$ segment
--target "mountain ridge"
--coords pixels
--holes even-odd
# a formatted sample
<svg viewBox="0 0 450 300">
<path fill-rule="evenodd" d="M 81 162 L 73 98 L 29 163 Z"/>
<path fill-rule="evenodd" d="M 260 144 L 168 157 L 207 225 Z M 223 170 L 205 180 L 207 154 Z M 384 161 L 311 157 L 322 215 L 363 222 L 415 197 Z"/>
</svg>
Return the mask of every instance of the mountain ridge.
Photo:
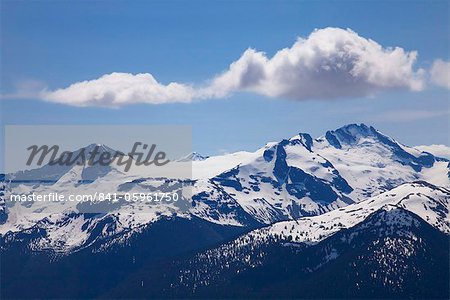
<svg viewBox="0 0 450 300">
<path fill-rule="evenodd" d="M 138 207 L 119 206 L 118 210 L 113 210 L 107 215 L 116 220 L 116 234 L 156 222 L 163 217 L 168 217 L 174 214 L 184 218 L 198 217 L 213 223 L 229 226 L 261 226 L 287 220 L 294 220 L 302 217 L 318 215 L 358 202 L 389 190 L 404 183 L 420 180 L 428 181 L 446 187 L 450 187 L 450 182 L 441 175 L 450 172 L 446 162 L 433 159 L 433 164 L 423 164 L 418 173 L 418 168 L 398 161 L 391 144 L 395 142 L 398 147 L 403 147 L 392 139 L 383 137 L 382 141 L 389 139 L 387 145 L 379 140 L 380 133 L 374 129 L 363 124 L 351 124 L 329 132 L 346 132 L 347 135 L 339 134 L 338 138 L 342 140 L 342 136 L 349 140 L 348 135 L 356 136 L 348 146 L 339 148 L 333 146 L 323 137 L 313 139 L 309 134 L 303 133 L 277 143 L 270 143 L 253 153 L 239 153 L 237 159 L 232 156 L 225 156 L 233 161 L 234 167 L 224 166 L 225 171 L 218 171 L 216 175 L 186 181 L 163 179 L 157 181 L 146 178 L 114 176 L 110 188 L 119 192 L 142 192 L 149 188 L 156 189 L 167 185 L 175 187 L 183 182 L 192 187 L 192 195 L 184 200 L 189 210 L 181 210 L 179 205 L 143 207 L 143 213 L 134 213 Z M 64 241 L 66 251 L 80 247 L 79 243 L 85 243 L 92 238 L 81 228 L 95 226 L 89 222 L 102 222 L 102 214 L 89 221 L 78 218 L 75 210 L 74 219 L 67 223 L 75 225 L 63 235 L 61 228 L 47 228 L 55 233 L 45 244 L 50 247 Z M 34 211 L 32 206 L 10 205 L 2 205 L 4 218 L 0 230 L 2 236 L 8 231 L 19 232 L 38 224 L 40 217 Z M 100 186 L 107 174 L 84 184 L 71 186 L 70 190 L 80 192 Z M 211 157 L 205 160 L 193 162 L 194 171 L 203 168 L 209 169 L 220 157 Z M 21 189 L 26 192 L 45 190 L 48 186 L 31 187 L 21 185 Z M 74 229 L 79 238 L 75 244 L 67 233 Z M 51 187 L 64 191 L 68 187 L 61 182 L 57 183 Z M 417 157 L 421 157 L 423 152 L 410 148 L 405 148 Z M 53 223 L 58 224 L 58 216 L 52 216 Z M 70 215 L 74 208 L 68 205 L 67 211 Z M 69 176 L 68 183 L 74 178 Z"/>
</svg>

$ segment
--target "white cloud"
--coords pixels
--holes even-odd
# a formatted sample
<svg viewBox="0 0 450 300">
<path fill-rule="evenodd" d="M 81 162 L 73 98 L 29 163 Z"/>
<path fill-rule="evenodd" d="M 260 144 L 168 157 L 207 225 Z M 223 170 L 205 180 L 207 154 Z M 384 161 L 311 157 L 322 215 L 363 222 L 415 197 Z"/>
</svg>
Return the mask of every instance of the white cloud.
<svg viewBox="0 0 450 300">
<path fill-rule="evenodd" d="M 105 106 L 118 107 L 126 104 L 143 103 L 159 104 L 177 102 L 190 102 L 193 98 L 195 94 L 195 90 L 191 87 L 187 85 L 176 83 L 169 83 L 167 86 L 157 82 L 153 76 L 147 73 L 134 75 L 127 73 L 112 73 L 93 80 L 75 83 L 66 88 L 52 91 L 44 91 L 39 94 L 42 98 L 49 101 L 68 104 L 78 106 Z"/>
<path fill-rule="evenodd" d="M 157 104 L 178 102 L 187 103 L 197 99 L 222 98 L 241 91 L 251 92 L 275 98 L 288 98 L 296 100 L 319 99 L 330 99 L 344 97 L 358 97 L 371 95 L 386 90 L 395 89 L 422 90 L 424 86 L 424 73 L 423 69 L 413 70 L 417 55 L 416 51 L 408 52 L 399 47 L 391 48 L 384 48 L 374 41 L 361 37 L 350 29 L 326 28 L 313 31 L 306 39 L 300 38 L 289 48 L 282 49 L 269 59 L 265 53 L 250 49 L 246 50 L 239 59 L 231 64 L 229 69 L 201 85 L 195 86 L 173 82 L 166 85 L 160 83 L 150 74 L 112 73 L 93 80 L 74 83 L 68 87 L 55 90 L 45 90 L 39 93 L 38 97 L 44 100 L 78 106 L 102 106 L 115 107 L 135 103 L 146 103 Z"/>
<path fill-rule="evenodd" d="M 414 147 L 422 151 L 428 152 L 436 156 L 444 158 L 450 159 L 450 147 L 445 145 L 438 144 L 435 144 L 431 145 L 422 145 Z"/>
<path fill-rule="evenodd" d="M 229 70 L 216 78 L 211 86 L 224 94 L 238 90 L 251 91 L 271 97 L 284 97 L 297 100 L 312 99 L 327 99 L 341 97 L 351 97 L 371 95 L 376 92 L 388 89 L 407 89 L 415 91 L 423 90 L 424 85 L 423 70 L 414 71 L 413 67 L 417 56 L 416 52 L 406 52 L 401 48 L 385 48 L 370 39 L 365 39 L 349 29 L 345 30 L 337 28 L 328 28 L 313 31 L 306 40 L 301 38 L 290 48 L 286 48 L 279 51 L 270 59 L 264 53 L 249 49 L 235 62 L 231 64 Z"/>
<path fill-rule="evenodd" d="M 450 62 L 446 62 L 440 59 L 436 60 L 435 60 L 430 71 L 431 79 L 432 82 L 437 85 L 440 86 L 450 89 Z"/>
</svg>

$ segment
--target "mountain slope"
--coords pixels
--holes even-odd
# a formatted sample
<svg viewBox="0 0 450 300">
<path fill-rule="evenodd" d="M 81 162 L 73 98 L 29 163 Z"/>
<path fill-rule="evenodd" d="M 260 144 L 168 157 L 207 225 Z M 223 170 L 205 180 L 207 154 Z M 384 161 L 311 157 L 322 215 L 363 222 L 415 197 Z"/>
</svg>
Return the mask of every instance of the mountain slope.
<svg viewBox="0 0 450 300">
<path fill-rule="evenodd" d="M 370 298 L 426 298 L 449 299 L 449 255 L 448 244 L 450 240 L 448 236 L 435 229 L 412 213 L 400 208 L 382 209 L 372 214 L 363 222 L 349 229 L 343 230 L 315 245 L 305 248 L 273 245 L 265 250 L 266 256 L 259 266 L 231 273 L 221 274 L 220 278 L 206 286 L 200 286 L 190 291 L 197 297 L 226 297 L 251 298 Z"/>
<path fill-rule="evenodd" d="M 161 295 L 168 296 L 195 295 L 195 297 L 236 297 L 240 298 L 303 297 L 352 297 L 386 297 L 390 298 L 427 297 L 448 298 L 448 258 L 450 193 L 423 182 L 402 186 L 366 201 L 350 205 L 336 219 L 332 212 L 320 216 L 299 219 L 299 227 L 292 229 L 284 225 L 295 222 L 284 222 L 251 232 L 233 241 L 199 254 L 189 259 L 178 261 L 169 266 L 168 277 L 177 279 L 166 283 L 179 293 L 171 294 L 173 290 L 159 286 L 159 290 L 144 289 L 134 286 L 137 277 L 144 280 L 160 278 L 150 270 L 140 273 L 123 286 L 114 291 L 124 293 L 132 286 L 137 292 L 134 296 Z M 307 239 L 300 241 L 293 238 L 292 232 L 305 227 L 309 231 L 298 231 L 308 236 L 312 231 L 317 238 L 314 243 Z M 340 226 L 336 231 L 326 230 L 335 226 L 329 221 L 346 222 L 351 226 Z M 278 227 L 289 230 L 289 234 L 277 231 Z M 304 227 L 303 220 L 315 219 Z M 436 278 L 436 272 L 442 276 Z M 364 211 L 360 207 L 368 207 Z M 328 289 L 320 288 L 327 285 Z"/>
</svg>

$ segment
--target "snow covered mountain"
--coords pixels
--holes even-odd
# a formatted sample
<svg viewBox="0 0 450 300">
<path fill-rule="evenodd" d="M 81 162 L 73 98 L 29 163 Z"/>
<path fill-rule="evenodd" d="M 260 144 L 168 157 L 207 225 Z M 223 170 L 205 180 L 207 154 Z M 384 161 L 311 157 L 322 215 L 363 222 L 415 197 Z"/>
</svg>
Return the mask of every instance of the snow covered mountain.
<svg viewBox="0 0 450 300">
<path fill-rule="evenodd" d="M 418 181 L 420 182 L 407 183 L 381 194 L 360 202 L 317 216 L 301 218 L 297 220 L 278 222 L 270 226 L 255 230 L 242 237 L 243 240 L 262 241 L 270 239 L 276 239 L 296 243 L 315 244 L 325 239 L 342 230 L 353 227 L 367 219 L 373 213 L 380 210 L 390 210 L 396 208 L 406 210 L 416 215 L 438 230 L 450 236 L 450 190 L 432 185 L 426 182 Z"/>
<path fill-rule="evenodd" d="M 46 238 L 34 243 L 33 247 L 68 252 L 88 246 L 90 242 L 108 237 L 113 234 L 140 232 L 141 228 L 165 217 L 176 216 L 188 219 L 199 218 L 219 225 L 249 227 L 260 226 L 286 220 L 295 220 L 301 217 L 320 215 L 375 196 L 407 182 L 422 180 L 447 189 L 450 185 L 448 160 L 403 145 L 364 124 L 351 124 L 327 133 L 322 137 L 315 139 L 303 133 L 277 143 L 270 143 L 255 152 L 243 152 L 193 161 L 193 179 L 148 178 L 141 175 L 122 172 L 118 166 L 88 167 L 75 165 L 66 170 L 59 167 L 49 170 L 49 165 L 36 170 L 15 173 L 11 176 L 12 182 L 7 181 L 5 189 L 23 193 L 52 191 L 61 193 L 84 194 L 94 191 L 105 190 L 119 194 L 124 193 L 159 191 L 174 191 L 182 185 L 192 187 L 192 195 L 187 195 L 177 203 L 146 205 L 138 203 L 120 203 L 107 209 L 106 214 L 98 214 L 87 219 L 76 203 L 66 202 L 56 208 L 45 203 L 7 203 L 3 205 L 3 216 L 0 228 L 0 234 L 9 236 L 37 226 L 48 232 Z M 112 230 L 100 231 L 91 230 L 107 220 L 113 220 Z M 39 178 L 43 178 L 42 182 L 14 182 L 14 178 Z M 101 145 L 102 151 L 114 151 L 108 147 Z"/>
<path fill-rule="evenodd" d="M 391 189 L 403 183 L 422 180 L 441 186 L 449 187 L 449 162 L 445 159 L 436 157 L 429 153 L 405 146 L 382 134 L 373 128 L 362 124 L 351 124 L 336 130 L 327 132 L 324 137 L 313 139 L 307 134 L 300 134 L 288 140 L 284 140 L 278 143 L 271 143 L 253 153 L 242 155 L 242 159 L 236 166 L 209 178 L 198 178 L 194 187 L 194 203 L 200 207 L 207 200 L 213 199 L 219 203 L 224 199 L 233 199 L 249 214 L 259 222 L 267 224 L 282 220 L 294 219 L 303 216 L 316 215 L 363 200 Z M 204 217 L 213 222 L 217 220 L 209 218 L 205 212 Z M 203 164 L 193 165 L 200 168 Z"/>
<path fill-rule="evenodd" d="M 338 231 L 343 229 L 352 227 L 366 219 L 370 214 L 381 209 L 401 208 L 409 211 L 417 215 L 432 226 L 446 234 L 450 234 L 450 189 L 442 188 L 420 181 L 418 182 L 404 184 L 389 191 L 352 205 L 321 215 L 313 217 L 308 217 L 293 221 L 280 222 L 275 224 L 264 230 L 269 230 L 269 234 L 278 235 L 285 239 L 289 239 L 293 241 L 314 244 L 328 237 Z"/>
<path fill-rule="evenodd" d="M 10 276 L 2 282 L 2 296 L 6 298 L 21 291 L 23 298 L 54 298 L 63 293 L 75 298 L 159 297 L 191 296 L 209 297 L 218 290 L 223 297 L 235 296 L 241 298 L 267 296 L 267 289 L 286 291 L 285 297 L 316 296 L 332 297 L 306 282 L 323 282 L 324 277 L 345 297 L 352 295 L 368 296 L 359 292 L 361 285 L 374 292 L 370 296 L 401 297 L 414 294 L 411 287 L 415 274 L 401 268 L 402 264 L 410 265 L 422 276 L 416 279 L 423 283 L 422 295 L 443 289 L 445 282 L 430 283 L 424 279 L 425 274 L 437 272 L 446 276 L 445 270 L 439 269 L 448 253 L 442 252 L 450 234 L 450 161 L 404 145 L 364 124 L 350 124 L 314 139 L 309 134 L 301 133 L 291 138 L 268 144 L 254 152 L 241 152 L 199 159 L 196 154 L 174 163 L 192 165 L 192 178 L 156 177 L 137 172 L 124 172 L 120 166 L 91 166 L 77 165 L 66 168 L 45 166 L 38 169 L 3 175 L 0 188 L 0 252 L 7 263 L 2 266 Z M 103 210 L 88 211 L 77 202 L 64 202 L 56 206 L 43 202 L 10 202 L 7 197 L 11 192 L 27 194 L 51 192 L 71 194 L 86 194 L 101 190 L 122 196 L 126 193 L 167 192 L 179 191 L 183 187 L 179 202 L 146 204 L 119 201 Z M 39 287 L 35 274 L 61 274 L 60 280 L 48 284 L 46 289 L 31 291 L 24 286 L 25 282 Z M 352 288 L 342 289 L 336 279 L 336 271 L 343 269 Z M 367 265 L 360 265 L 360 257 L 367 257 Z M 286 277 L 282 282 L 267 273 Z M 83 289 L 72 283 L 81 279 Z M 101 144 L 102 151 L 115 151 Z M 249 283 L 250 291 L 239 282 Z M 106 268 L 109 275 L 97 273 Z M 154 282 L 150 287 L 143 282 Z"/>
<path fill-rule="evenodd" d="M 70 158 L 73 162 L 65 164 L 47 164 L 39 168 L 17 172 L 12 174 L 8 174 L 6 180 L 11 181 L 13 185 L 24 184 L 33 184 L 40 181 L 41 182 L 53 183 L 58 181 L 65 176 L 67 180 L 77 184 L 92 182 L 99 178 L 107 175 L 111 172 L 115 172 L 123 175 L 123 168 L 116 163 L 112 163 L 113 159 L 111 159 L 117 152 L 122 156 L 126 155 L 101 144 L 91 144 L 70 153 Z M 103 153 L 108 153 L 112 157 L 108 159 L 111 163 L 89 165 L 88 162 L 91 158 L 97 161 Z M 76 175 L 77 178 L 70 177 Z M 61 157 L 60 155 L 57 159 Z"/>
</svg>

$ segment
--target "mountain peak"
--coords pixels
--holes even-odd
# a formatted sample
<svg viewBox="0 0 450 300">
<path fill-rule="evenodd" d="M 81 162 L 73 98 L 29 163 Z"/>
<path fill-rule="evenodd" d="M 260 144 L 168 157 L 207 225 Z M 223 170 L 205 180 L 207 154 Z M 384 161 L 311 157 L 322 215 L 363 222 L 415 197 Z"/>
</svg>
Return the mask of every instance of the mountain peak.
<svg viewBox="0 0 450 300">
<path fill-rule="evenodd" d="M 416 153 L 409 148 L 399 143 L 392 138 L 382 133 L 371 126 L 369 126 L 362 123 L 360 124 L 349 124 L 335 130 L 326 132 L 325 138 L 331 146 L 338 149 L 342 149 L 344 147 L 359 147 L 360 139 L 365 139 L 361 145 L 364 147 L 371 144 L 382 145 L 390 151 L 390 154 L 394 160 L 404 165 L 408 165 L 418 172 L 424 167 L 430 168 L 436 160 L 432 154 L 424 152 L 420 153 Z"/>
<path fill-rule="evenodd" d="M 361 138 L 366 138 L 370 137 L 377 142 L 396 148 L 400 147 L 400 144 L 392 138 L 382 133 L 376 129 L 372 126 L 368 126 L 363 123 L 358 124 L 354 123 L 345 125 L 335 130 L 327 131 L 325 135 L 325 139 L 333 146 L 336 148 L 341 149 L 343 145 L 353 145 L 357 144 Z"/>
<path fill-rule="evenodd" d="M 89 152 L 95 149 L 97 149 L 97 152 L 118 152 L 120 153 L 120 151 L 117 151 L 104 144 L 98 143 L 94 143 L 90 144 L 77 150 L 78 151 L 84 149 L 85 152 Z"/>
<path fill-rule="evenodd" d="M 312 151 L 311 147 L 313 146 L 313 140 L 310 134 L 306 133 L 299 133 L 299 134 L 293 137 L 288 141 L 296 143 L 301 143 L 304 147 L 310 151 Z"/>
<path fill-rule="evenodd" d="M 333 146 L 338 149 L 342 148 L 342 144 L 352 145 L 358 142 L 361 137 L 366 137 L 371 136 L 376 137 L 381 134 L 375 129 L 371 125 L 370 127 L 362 123 L 358 124 L 349 124 L 332 131 L 327 131 L 325 137 L 329 143 Z"/>
<path fill-rule="evenodd" d="M 337 129 L 338 130 L 342 129 L 353 130 L 365 131 L 373 127 L 371 126 L 367 126 L 366 124 L 362 123 L 352 123 L 345 125 Z"/>
<path fill-rule="evenodd" d="M 204 156 L 200 154 L 197 152 L 191 152 L 191 153 L 183 157 L 178 160 L 180 162 L 197 161 L 201 161 L 205 160 L 210 157 L 208 156 Z"/>
</svg>

